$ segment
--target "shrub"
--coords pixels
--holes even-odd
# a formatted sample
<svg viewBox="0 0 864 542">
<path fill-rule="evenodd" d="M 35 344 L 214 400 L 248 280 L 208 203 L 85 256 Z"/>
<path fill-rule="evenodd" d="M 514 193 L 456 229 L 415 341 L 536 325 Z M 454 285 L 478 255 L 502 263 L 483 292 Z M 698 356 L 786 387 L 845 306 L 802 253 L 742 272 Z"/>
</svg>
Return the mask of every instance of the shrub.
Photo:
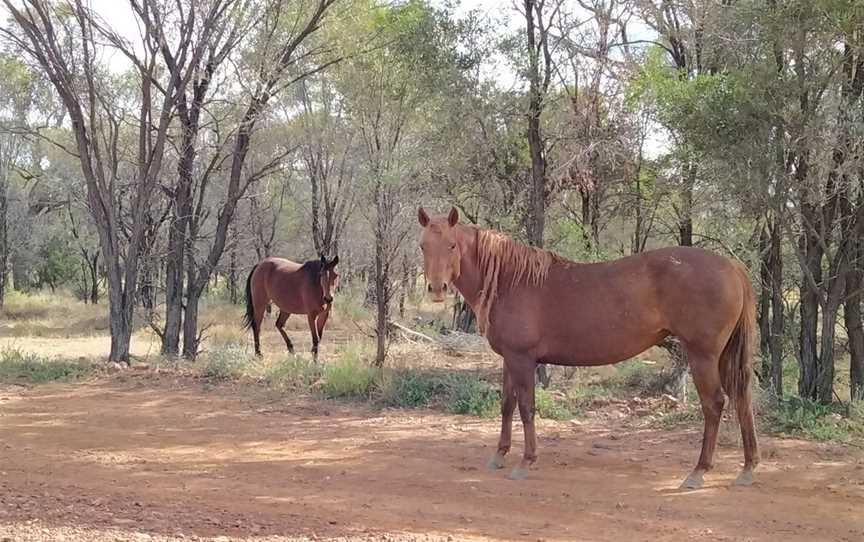
<svg viewBox="0 0 864 542">
<path fill-rule="evenodd" d="M 31 353 L 26 353 L 16 349 L 5 349 L 0 352 L 0 379 L 11 380 L 22 379 L 37 383 L 81 378 L 93 373 L 93 367 L 87 363 L 56 358 L 47 358 Z"/>
<path fill-rule="evenodd" d="M 328 398 L 361 398 L 368 399 L 372 394 L 379 380 L 380 371 L 370 366 L 364 360 L 359 348 L 349 348 L 344 351 L 336 363 L 323 366 L 321 391 Z"/>
<path fill-rule="evenodd" d="M 220 380 L 236 379 L 245 375 L 250 365 L 256 362 L 255 358 L 239 345 L 229 345 L 222 348 L 212 351 L 205 359 L 202 369 L 202 376 L 213 379 Z"/>
<path fill-rule="evenodd" d="M 430 406 L 444 394 L 444 386 L 440 377 L 428 372 L 409 370 L 397 370 L 385 374 L 382 383 L 380 400 L 384 405 L 405 408 L 417 408 Z"/>
<path fill-rule="evenodd" d="M 572 419 L 573 415 L 567 404 L 566 398 L 560 394 L 538 387 L 535 391 L 535 411 L 537 415 L 543 418 L 558 420 Z"/>
<path fill-rule="evenodd" d="M 264 375 L 264 381 L 272 388 L 283 390 L 308 390 L 321 378 L 322 367 L 306 358 L 295 356 L 289 356 L 268 367 Z"/>
<path fill-rule="evenodd" d="M 447 399 L 446 408 L 451 412 L 459 414 L 472 414 L 485 417 L 494 416 L 498 411 L 500 403 L 500 395 L 497 389 L 488 382 L 474 375 L 468 376 L 454 374 L 447 377 L 445 381 Z"/>
</svg>

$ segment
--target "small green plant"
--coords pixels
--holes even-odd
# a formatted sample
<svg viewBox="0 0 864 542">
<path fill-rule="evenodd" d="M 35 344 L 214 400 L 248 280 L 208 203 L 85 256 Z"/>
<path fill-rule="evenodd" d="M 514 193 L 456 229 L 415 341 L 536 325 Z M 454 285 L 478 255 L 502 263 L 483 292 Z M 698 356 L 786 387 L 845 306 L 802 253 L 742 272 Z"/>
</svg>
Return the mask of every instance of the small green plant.
<svg viewBox="0 0 864 542">
<path fill-rule="evenodd" d="M 431 406 L 436 399 L 444 393 L 444 386 L 440 377 L 426 372 L 407 370 L 397 370 L 386 374 L 383 380 L 380 400 L 383 405 L 405 408 L 417 408 Z"/>
<path fill-rule="evenodd" d="M 555 392 L 538 387 L 535 391 L 535 413 L 542 418 L 558 420 L 564 420 L 572 418 L 573 414 L 567 404 L 566 398 Z"/>
<path fill-rule="evenodd" d="M 451 412 L 459 414 L 471 414 L 486 417 L 494 416 L 498 411 L 500 403 L 500 395 L 497 389 L 488 382 L 476 376 L 467 376 L 455 374 L 445 379 L 446 395 L 447 395 L 446 408 Z"/>
<path fill-rule="evenodd" d="M 251 364 L 255 363 L 254 359 L 244 348 L 239 345 L 228 345 L 210 353 L 205 360 L 202 369 L 202 376 L 216 380 L 223 380 L 236 379 L 242 377 L 246 372 Z"/>
<path fill-rule="evenodd" d="M 0 352 L 0 380 L 24 380 L 39 383 L 62 380 L 68 380 L 81 378 L 93 373 L 93 368 L 91 364 L 56 358 L 47 358 L 31 353 L 27 353 L 17 349 L 5 349 Z"/>
<path fill-rule="evenodd" d="M 370 397 L 380 379 L 380 371 L 370 366 L 364 361 L 359 349 L 347 349 L 336 363 L 324 366 L 322 376 L 322 384 L 321 391 L 327 398 L 361 398 L 366 399 Z"/>
<path fill-rule="evenodd" d="M 306 358 L 297 356 L 289 356 L 265 369 L 264 380 L 268 386 L 281 390 L 308 390 L 321 378 L 322 367 Z"/>
<path fill-rule="evenodd" d="M 840 441 L 847 442 L 852 439 L 864 437 L 864 424 L 853 416 L 845 416 L 838 411 L 839 405 L 826 405 L 796 396 L 792 396 L 783 400 L 767 412 L 767 419 L 771 429 L 779 432 L 803 436 L 822 441 Z"/>
</svg>

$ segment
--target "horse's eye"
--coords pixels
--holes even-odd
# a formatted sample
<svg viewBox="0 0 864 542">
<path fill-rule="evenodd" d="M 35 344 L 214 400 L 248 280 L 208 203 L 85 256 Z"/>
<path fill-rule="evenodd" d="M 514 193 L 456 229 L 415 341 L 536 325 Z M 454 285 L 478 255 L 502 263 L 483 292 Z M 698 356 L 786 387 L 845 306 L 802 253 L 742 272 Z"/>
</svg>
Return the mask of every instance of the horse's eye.
<svg viewBox="0 0 864 542">
<path fill-rule="evenodd" d="M 450 250 L 453 251 L 456 249 L 456 244 L 452 244 L 450 247 Z"/>
</svg>

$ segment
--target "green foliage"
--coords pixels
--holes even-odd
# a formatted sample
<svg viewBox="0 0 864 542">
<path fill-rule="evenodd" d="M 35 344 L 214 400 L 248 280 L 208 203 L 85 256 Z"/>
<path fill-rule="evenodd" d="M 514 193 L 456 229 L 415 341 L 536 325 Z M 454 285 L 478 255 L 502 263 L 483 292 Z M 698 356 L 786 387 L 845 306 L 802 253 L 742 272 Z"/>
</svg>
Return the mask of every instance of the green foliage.
<svg viewBox="0 0 864 542">
<path fill-rule="evenodd" d="M 236 379 L 248 374 L 249 369 L 256 361 L 253 355 L 247 352 L 245 348 L 239 345 L 228 345 L 224 347 L 209 353 L 206 357 L 202 369 L 202 376 L 216 380 L 227 380 Z"/>
<path fill-rule="evenodd" d="M 537 415 L 543 418 L 558 420 L 564 420 L 572 418 L 573 414 L 568 405 L 566 398 L 560 393 L 538 387 L 535 391 L 535 410 Z"/>
<path fill-rule="evenodd" d="M 370 398 L 380 382 L 380 370 L 371 367 L 364 359 L 360 351 L 356 349 L 349 349 L 342 353 L 338 361 L 333 364 L 328 364 L 323 367 L 321 390 L 324 395 L 329 398 L 347 398 L 366 399 Z"/>
<path fill-rule="evenodd" d="M 658 118 L 667 127 L 685 135 L 688 143 L 707 151 L 719 144 L 739 144 L 742 134 L 754 131 L 761 121 L 761 106 L 757 105 L 758 99 L 752 93 L 746 72 L 722 72 L 711 74 L 699 74 L 694 77 L 689 77 L 669 64 L 663 49 L 658 47 L 651 50 L 640 69 L 639 73 L 628 89 L 628 101 L 632 105 L 641 100 L 646 100 L 656 107 Z"/>
<path fill-rule="evenodd" d="M 840 405 L 835 404 L 827 405 L 794 396 L 785 399 L 770 409 L 767 414 L 767 420 L 771 429 L 783 433 L 810 438 L 822 441 L 837 441 L 846 442 L 864 438 L 864 421 L 857 409 L 851 409 L 848 413 L 842 411 Z"/>
<path fill-rule="evenodd" d="M 382 387 L 380 401 L 384 405 L 405 408 L 420 408 L 430 406 L 436 398 L 443 394 L 445 389 L 444 383 L 439 376 L 425 372 L 410 370 L 397 370 L 389 373 L 384 379 L 384 383 Z"/>
<path fill-rule="evenodd" d="M 446 388 L 446 407 L 448 411 L 459 414 L 471 414 L 484 417 L 491 417 L 498 411 L 500 400 L 500 395 L 497 389 L 488 382 L 476 376 L 449 375 L 444 384 Z"/>
<path fill-rule="evenodd" d="M 322 366 L 305 357 L 295 356 L 289 356 L 266 368 L 264 375 L 264 381 L 272 388 L 282 391 L 306 391 L 310 389 L 321 379 L 322 371 Z"/>
<path fill-rule="evenodd" d="M 62 380 L 69 380 L 80 379 L 93 373 L 93 367 L 86 363 L 56 358 L 49 358 L 17 349 L 6 348 L 0 351 L 0 380 L 24 380 L 36 383 L 41 383 Z"/>
<path fill-rule="evenodd" d="M 68 236 L 56 234 L 48 238 L 39 249 L 38 254 L 40 258 L 36 271 L 37 279 L 36 287 L 41 288 L 47 286 L 54 290 L 58 285 L 70 282 L 76 278 L 79 272 L 79 259 Z"/>
</svg>

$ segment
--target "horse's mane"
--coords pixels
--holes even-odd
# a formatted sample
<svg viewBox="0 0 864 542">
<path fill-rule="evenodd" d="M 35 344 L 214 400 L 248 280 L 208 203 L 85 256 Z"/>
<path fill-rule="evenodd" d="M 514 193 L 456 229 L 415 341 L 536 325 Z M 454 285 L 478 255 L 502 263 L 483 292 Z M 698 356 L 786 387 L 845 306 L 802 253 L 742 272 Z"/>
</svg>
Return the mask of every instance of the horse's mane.
<svg viewBox="0 0 864 542">
<path fill-rule="evenodd" d="M 310 278 L 314 280 L 318 280 L 318 278 L 321 274 L 321 267 L 322 267 L 320 259 L 306 261 L 302 264 L 300 270 L 307 274 Z"/>
<path fill-rule="evenodd" d="M 517 285 L 541 285 L 546 279 L 550 267 L 553 263 L 566 261 L 563 257 L 551 251 L 529 246 L 517 241 L 498 231 L 475 228 L 476 232 L 476 243 L 477 259 L 482 282 L 478 303 L 477 323 L 479 332 L 485 335 L 492 306 L 500 294 Z"/>
</svg>

